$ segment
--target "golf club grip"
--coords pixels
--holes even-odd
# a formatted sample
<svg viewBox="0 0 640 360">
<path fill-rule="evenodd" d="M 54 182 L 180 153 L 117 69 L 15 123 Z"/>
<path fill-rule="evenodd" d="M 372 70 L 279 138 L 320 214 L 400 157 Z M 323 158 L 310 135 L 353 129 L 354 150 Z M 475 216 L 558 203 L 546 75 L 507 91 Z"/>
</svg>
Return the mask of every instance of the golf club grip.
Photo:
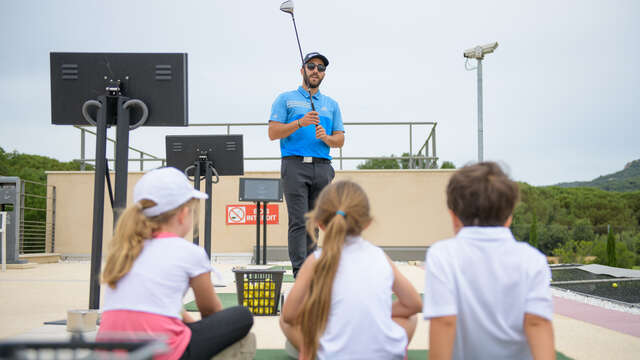
<svg viewBox="0 0 640 360">
<path fill-rule="evenodd" d="M 316 111 L 315 108 L 315 107 L 312 97 L 311 93 L 309 93 L 310 97 L 309 96 L 310 102 L 310 106 L 311 104 L 312 111 Z M 319 125 L 315 125 L 316 130 L 317 128 L 317 126 Z"/>
</svg>

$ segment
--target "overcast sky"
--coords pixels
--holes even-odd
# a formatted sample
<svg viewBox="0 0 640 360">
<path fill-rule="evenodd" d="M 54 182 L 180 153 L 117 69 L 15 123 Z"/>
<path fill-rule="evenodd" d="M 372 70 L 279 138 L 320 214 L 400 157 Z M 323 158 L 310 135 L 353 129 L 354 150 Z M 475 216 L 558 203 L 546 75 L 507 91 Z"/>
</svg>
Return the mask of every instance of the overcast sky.
<svg viewBox="0 0 640 360">
<path fill-rule="evenodd" d="M 484 60 L 484 157 L 507 164 L 514 179 L 541 186 L 565 181 L 586 180 L 619 170 L 629 161 L 640 158 L 640 0 L 513 1 L 414 1 L 296 0 L 296 18 L 303 51 L 321 51 L 331 62 L 320 91 L 339 101 L 345 122 L 437 122 L 437 156 L 458 166 L 477 160 L 477 114 L 476 71 L 466 71 L 462 50 L 497 40 L 500 47 Z M 272 102 L 280 92 L 296 88 L 301 82 L 298 70 L 300 60 L 290 17 L 278 10 L 281 0 L 227 1 L 0 1 L 0 146 L 6 150 L 50 156 L 65 161 L 80 158 L 80 131 L 70 126 L 51 126 L 49 52 L 187 52 L 189 57 L 189 123 L 267 122 Z M 407 127 L 347 127 L 344 156 L 398 155 L 409 150 Z M 222 128 L 141 128 L 131 133 L 130 145 L 164 158 L 164 135 L 222 133 Z M 233 132 L 245 134 L 245 156 L 279 156 L 278 142 L 269 142 L 265 128 L 238 128 Z M 416 127 L 413 132 L 414 152 L 425 139 L 427 127 Z M 280 168 L 277 162 L 263 163 L 245 162 L 245 170 Z M 93 157 L 94 137 L 89 137 L 87 157 Z M 346 162 L 344 168 L 354 168 L 358 162 Z"/>
</svg>

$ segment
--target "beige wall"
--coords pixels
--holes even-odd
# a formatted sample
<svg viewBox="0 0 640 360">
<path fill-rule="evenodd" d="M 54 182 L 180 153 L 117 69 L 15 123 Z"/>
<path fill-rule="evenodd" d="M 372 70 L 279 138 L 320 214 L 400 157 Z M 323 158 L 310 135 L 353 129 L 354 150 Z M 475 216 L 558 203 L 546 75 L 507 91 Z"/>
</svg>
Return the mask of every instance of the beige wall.
<svg viewBox="0 0 640 360">
<path fill-rule="evenodd" d="M 451 174 L 452 170 L 359 170 L 355 171 L 336 171 L 336 179 L 348 179 L 359 183 L 369 195 L 374 222 L 365 232 L 364 236 L 373 243 L 380 246 L 427 246 L 438 240 L 452 235 L 451 223 L 446 210 L 445 195 L 446 184 Z M 64 255 L 88 255 L 91 250 L 93 195 L 94 176 L 92 172 L 48 172 L 48 184 L 56 187 L 57 197 L 55 227 L 55 251 Z M 221 177 L 219 184 L 213 185 L 212 248 L 214 253 L 251 252 L 255 243 L 256 225 L 225 225 L 225 205 L 238 204 L 239 177 Z M 286 246 L 287 220 L 286 206 L 284 202 L 279 205 L 280 224 L 268 226 L 268 246 Z M 106 189 L 105 200 L 103 243 L 106 247 L 111 238 L 112 226 L 112 214 Z M 128 179 L 128 204 L 131 204 L 133 187 L 143 173 L 131 172 Z M 279 177 L 279 172 L 247 172 L 244 177 Z M 204 221 L 200 219 L 201 243 L 204 236 Z M 204 200 L 200 214 L 204 216 Z"/>
</svg>

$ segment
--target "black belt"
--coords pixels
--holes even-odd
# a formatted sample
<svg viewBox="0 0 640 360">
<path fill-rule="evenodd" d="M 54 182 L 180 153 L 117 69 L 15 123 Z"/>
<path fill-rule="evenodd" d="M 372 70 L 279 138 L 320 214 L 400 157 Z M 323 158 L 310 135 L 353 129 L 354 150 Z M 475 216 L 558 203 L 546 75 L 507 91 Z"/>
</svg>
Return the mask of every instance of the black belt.
<svg viewBox="0 0 640 360">
<path fill-rule="evenodd" d="M 330 164 L 331 160 L 323 158 L 312 157 L 294 156 L 286 156 L 281 158 L 284 160 L 285 159 L 295 159 L 300 161 L 304 163 L 311 163 Z"/>
</svg>

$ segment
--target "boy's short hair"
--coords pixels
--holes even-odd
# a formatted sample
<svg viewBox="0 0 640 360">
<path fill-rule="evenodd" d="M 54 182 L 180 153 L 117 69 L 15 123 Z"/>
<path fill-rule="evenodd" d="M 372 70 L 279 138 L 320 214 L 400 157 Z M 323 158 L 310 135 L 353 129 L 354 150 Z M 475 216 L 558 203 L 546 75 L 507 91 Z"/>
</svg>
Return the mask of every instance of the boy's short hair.
<svg viewBox="0 0 640 360">
<path fill-rule="evenodd" d="M 447 188 L 447 205 L 465 226 L 503 226 L 513 211 L 519 196 L 518 185 L 503 172 L 499 165 L 493 162 L 483 162 L 465 166 L 457 171 L 450 179 Z"/>
</svg>

